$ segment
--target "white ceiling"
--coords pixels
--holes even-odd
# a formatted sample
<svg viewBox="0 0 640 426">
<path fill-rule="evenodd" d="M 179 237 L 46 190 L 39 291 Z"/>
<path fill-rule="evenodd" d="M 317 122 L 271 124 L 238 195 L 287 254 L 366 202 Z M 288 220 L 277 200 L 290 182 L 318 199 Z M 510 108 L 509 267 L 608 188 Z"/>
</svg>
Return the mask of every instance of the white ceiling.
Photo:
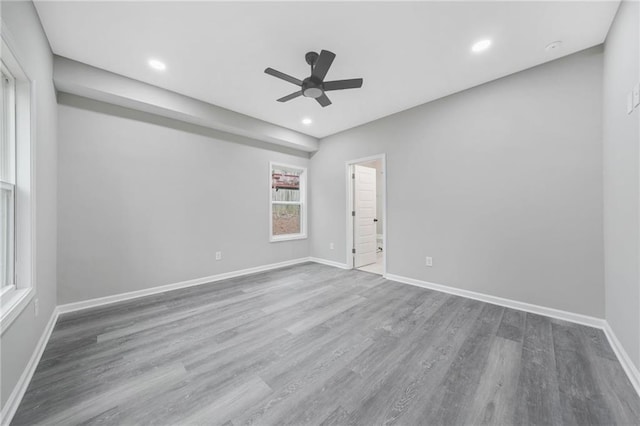
<svg viewBox="0 0 640 426">
<path fill-rule="evenodd" d="M 619 1 L 521 2 L 254 2 L 130 2 L 44 1 L 35 4 L 53 50 L 56 54 L 168 89 L 257 118 L 317 137 L 323 137 L 557 58 L 604 42 Z M 326 80 L 363 77 L 362 89 L 328 92 L 332 105 L 323 109 L 312 99 L 301 97 L 287 103 L 277 103 L 276 99 L 294 91 L 296 86 L 264 74 L 264 68 L 271 67 L 302 79 L 310 74 L 303 55 L 308 51 L 331 50 L 337 55 Z M 492 48 L 481 54 L 471 53 L 470 46 L 484 37 L 492 39 Z M 147 66 L 148 58 L 158 58 L 167 63 L 166 72 L 154 71 Z M 556 40 L 564 41 L 561 48 L 548 52 L 544 46 Z M 308 127 L 300 122 L 303 117 L 311 117 L 314 123 Z"/>
</svg>

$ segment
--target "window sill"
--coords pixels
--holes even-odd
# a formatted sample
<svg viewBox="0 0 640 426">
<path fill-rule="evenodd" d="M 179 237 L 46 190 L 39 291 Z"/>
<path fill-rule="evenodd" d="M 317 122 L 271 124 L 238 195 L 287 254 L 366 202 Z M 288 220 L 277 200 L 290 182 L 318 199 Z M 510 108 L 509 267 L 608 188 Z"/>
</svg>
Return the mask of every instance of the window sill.
<svg viewBox="0 0 640 426">
<path fill-rule="evenodd" d="M 306 239 L 308 235 L 304 234 L 293 234 L 291 235 L 275 236 L 271 236 L 270 238 L 270 242 L 277 242 L 286 241 L 297 240 Z"/>
<path fill-rule="evenodd" d="M 0 335 L 2 335 L 18 317 L 22 313 L 34 296 L 35 292 L 31 287 L 26 289 L 16 289 L 9 291 L 2 296 L 2 300 L 0 302 Z"/>
</svg>

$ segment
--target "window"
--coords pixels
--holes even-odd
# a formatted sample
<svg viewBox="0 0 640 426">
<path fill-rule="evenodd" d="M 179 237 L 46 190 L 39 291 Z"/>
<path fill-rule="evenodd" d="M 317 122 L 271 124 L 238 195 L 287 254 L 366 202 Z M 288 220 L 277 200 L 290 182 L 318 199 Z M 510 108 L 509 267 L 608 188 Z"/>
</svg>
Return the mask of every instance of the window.
<svg viewBox="0 0 640 426">
<path fill-rule="evenodd" d="M 1 62 L 0 115 L 0 295 L 15 287 L 14 259 L 15 237 L 15 223 L 14 216 L 16 175 L 15 170 L 16 147 L 15 132 L 15 80 L 5 65 Z"/>
<path fill-rule="evenodd" d="M 0 58 L 0 333 L 1 335 L 28 305 L 35 295 L 34 269 L 35 265 L 35 217 L 33 207 L 35 189 L 33 175 L 32 154 L 35 143 L 32 138 L 32 106 L 35 101 L 35 88 L 18 61 L 15 52 L 8 43 L 4 33 L 1 35 Z"/>
<path fill-rule="evenodd" d="M 306 168 L 270 163 L 270 241 L 278 241 L 306 238 Z"/>
</svg>

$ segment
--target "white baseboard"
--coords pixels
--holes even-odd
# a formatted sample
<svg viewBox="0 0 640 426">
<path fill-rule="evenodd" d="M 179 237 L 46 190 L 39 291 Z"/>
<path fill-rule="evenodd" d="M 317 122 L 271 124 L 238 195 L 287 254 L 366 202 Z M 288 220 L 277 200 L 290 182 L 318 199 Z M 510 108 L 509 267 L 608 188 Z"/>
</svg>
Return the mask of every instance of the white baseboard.
<svg viewBox="0 0 640 426">
<path fill-rule="evenodd" d="M 608 324 L 605 320 L 589 316 L 489 295 L 428 282 L 392 274 L 386 274 L 385 278 L 394 281 L 494 304 L 563 320 L 601 329 L 605 332 L 610 343 L 637 392 L 640 396 L 640 375 Z M 58 313 L 66 313 L 110 304 L 177 289 L 210 283 L 222 280 L 280 268 L 307 262 L 313 262 L 343 269 L 352 269 L 346 264 L 314 257 L 307 257 L 230 272 L 137 291 L 58 306 L 56 312 L 56 319 Z M 51 333 L 49 329 L 47 336 Z"/>
<path fill-rule="evenodd" d="M 4 406 L 0 415 L 0 424 L 4 426 L 9 425 L 19 406 L 42 356 L 58 318 L 59 312 L 55 307 L 50 318 L 40 338 L 28 363 Z"/>
<path fill-rule="evenodd" d="M 275 269 L 307 262 L 313 262 L 344 269 L 352 269 L 346 264 L 313 257 L 307 257 L 220 274 L 142 290 L 58 306 L 54 310 L 32 355 L 19 380 L 0 413 L 0 425 L 9 425 L 28 387 L 58 318 L 59 314 L 95 307 L 132 299 L 176 289 L 205 284 L 226 279 Z M 389 280 L 469 298 L 498 305 L 598 328 L 603 330 L 619 360 L 636 391 L 640 396 L 640 374 L 607 322 L 602 319 L 526 303 L 428 282 L 387 273 L 385 277 Z"/>
<path fill-rule="evenodd" d="M 57 308 L 60 314 L 72 312 L 111 304 L 177 289 L 206 284 L 227 279 L 271 270 L 307 262 L 313 262 L 343 269 L 352 269 L 346 264 L 314 257 L 306 257 L 244 269 L 175 283 L 129 292 L 60 305 Z"/>
<path fill-rule="evenodd" d="M 389 280 L 438 291 L 485 302 L 541 315 L 587 326 L 602 329 L 606 336 L 619 361 L 638 395 L 640 397 L 640 373 L 619 341 L 607 321 L 603 319 L 546 307 L 513 300 L 455 288 L 447 286 L 391 274 L 386 274 L 385 278 Z"/>
<path fill-rule="evenodd" d="M 266 271 L 311 261 L 309 257 L 281 262 L 223 273 L 206 277 L 189 280 L 171 284 L 153 287 L 141 290 L 81 301 L 57 306 L 60 314 L 67 313 L 106 305 L 133 299 L 177 289 L 206 284 L 227 279 Z"/>
<path fill-rule="evenodd" d="M 625 371 L 637 393 L 640 397 L 640 373 L 634 364 L 626 351 L 618 339 L 608 322 L 606 322 L 603 328 L 605 334 L 620 363 Z"/>
<path fill-rule="evenodd" d="M 328 260 L 314 257 L 309 257 L 308 259 L 309 261 L 330 266 L 336 267 L 342 269 L 353 269 L 350 267 L 346 264 Z"/>
<path fill-rule="evenodd" d="M 256 273 L 312 261 L 307 257 L 229 272 L 157 287 L 78 302 L 57 306 L 54 310 L 32 355 L 19 380 L 0 413 L 0 426 L 9 425 L 19 406 L 31 380 L 60 314 L 70 312 L 101 306 L 181 288 L 188 287 L 210 283 L 230 278 Z"/>
<path fill-rule="evenodd" d="M 415 279 L 392 274 L 386 274 L 385 278 L 394 281 L 420 287 L 477 300 L 493 304 L 559 319 L 588 326 L 603 329 L 606 320 L 598 318 L 542 306 L 475 292 L 456 288 L 444 285 L 432 283 Z"/>
</svg>

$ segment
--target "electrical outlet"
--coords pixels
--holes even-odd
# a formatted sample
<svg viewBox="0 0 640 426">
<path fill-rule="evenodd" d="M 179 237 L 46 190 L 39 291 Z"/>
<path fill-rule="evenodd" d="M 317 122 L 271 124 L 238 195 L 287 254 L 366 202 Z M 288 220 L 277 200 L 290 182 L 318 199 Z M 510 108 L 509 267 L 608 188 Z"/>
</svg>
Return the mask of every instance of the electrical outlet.
<svg viewBox="0 0 640 426">
<path fill-rule="evenodd" d="M 426 257 L 425 264 L 425 266 L 430 267 L 434 266 L 433 265 L 433 261 L 432 257 Z"/>
<path fill-rule="evenodd" d="M 334 243 L 330 243 L 329 246 L 330 250 L 334 250 Z"/>
<path fill-rule="evenodd" d="M 37 297 L 34 301 L 34 311 L 36 318 L 39 314 L 39 300 Z"/>
<path fill-rule="evenodd" d="M 218 261 L 222 259 L 222 253 L 221 251 L 217 251 L 215 254 L 215 260 Z"/>
</svg>

